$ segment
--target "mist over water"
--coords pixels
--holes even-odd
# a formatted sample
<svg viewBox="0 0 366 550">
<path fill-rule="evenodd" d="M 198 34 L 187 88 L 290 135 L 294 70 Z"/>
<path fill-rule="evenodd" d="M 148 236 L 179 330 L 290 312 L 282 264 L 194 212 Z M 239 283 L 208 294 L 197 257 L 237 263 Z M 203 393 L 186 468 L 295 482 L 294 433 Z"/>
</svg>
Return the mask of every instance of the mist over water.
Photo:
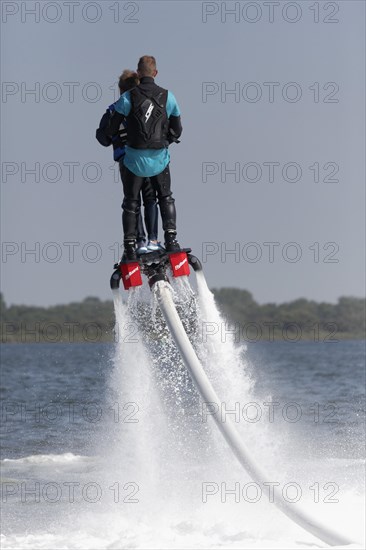
<svg viewBox="0 0 366 550">
<path fill-rule="evenodd" d="M 230 415 L 251 453 L 269 476 L 268 482 L 280 484 L 292 483 L 288 497 L 294 497 L 294 483 L 301 489 L 300 506 L 319 520 L 358 541 L 362 538 L 363 498 L 363 460 L 360 447 L 363 431 L 361 419 L 362 391 L 353 381 L 359 379 L 365 350 L 357 343 L 340 343 L 338 348 L 305 345 L 242 346 L 235 344 L 228 333 L 210 330 L 225 323 L 205 282 L 199 275 L 195 293 L 184 278 L 172 281 L 174 301 L 187 333 L 206 372 L 221 401 L 210 409 L 202 401 L 167 329 L 153 292 L 141 287 L 129 291 L 127 302 L 123 301 L 121 292 L 115 292 L 116 340 L 111 352 L 108 346 L 95 350 L 69 346 L 49 370 L 73 368 L 54 387 L 51 397 L 55 402 L 71 394 L 77 376 L 84 380 L 74 398 L 101 404 L 103 413 L 99 422 L 56 425 L 44 422 L 21 424 L 10 414 L 5 436 L 14 447 L 20 436 L 25 454 L 11 457 L 5 454 L 2 463 L 3 484 L 8 482 L 3 525 L 2 548 L 317 548 L 326 546 L 297 526 L 268 503 L 267 494 L 256 496 L 249 476 L 244 472 L 214 424 L 212 414 Z M 22 350 L 7 348 L 9 369 L 5 400 L 20 383 L 14 367 L 22 368 Z M 52 380 L 41 370 L 36 389 L 32 383 L 17 398 L 40 398 Z M 54 482 L 38 500 L 15 491 L 23 481 L 27 488 Z M 34 347 L 23 346 L 30 370 L 36 372 L 45 359 Z M 316 374 L 319 363 L 336 385 L 318 383 Z M 333 409 L 325 409 L 330 402 L 337 404 L 337 423 L 324 422 Z M 287 402 L 296 402 L 302 413 L 299 421 L 292 423 L 295 407 L 285 408 Z M 342 357 L 352 369 L 352 375 L 341 368 Z M 37 443 L 37 431 L 46 442 L 41 448 Z M 62 436 L 57 445 L 49 439 L 52 434 L 57 441 L 57 432 Z M 70 502 L 70 486 L 74 483 L 74 501 Z M 270 403 L 280 403 L 271 409 Z M 59 487 L 62 495 L 56 499 Z"/>
</svg>

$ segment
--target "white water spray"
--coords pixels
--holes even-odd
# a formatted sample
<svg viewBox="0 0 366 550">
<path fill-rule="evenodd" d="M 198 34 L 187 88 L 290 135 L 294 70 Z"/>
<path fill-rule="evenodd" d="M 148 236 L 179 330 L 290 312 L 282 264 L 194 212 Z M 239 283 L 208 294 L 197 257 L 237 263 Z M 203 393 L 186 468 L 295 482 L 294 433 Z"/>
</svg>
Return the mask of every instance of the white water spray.
<svg viewBox="0 0 366 550">
<path fill-rule="evenodd" d="M 146 378 L 155 391 L 155 407 L 159 401 L 167 417 L 165 427 L 165 435 L 171 446 L 165 444 L 164 436 L 160 438 L 158 448 L 152 451 L 151 446 L 146 456 L 151 456 L 151 452 L 155 453 L 158 462 L 168 475 L 164 478 L 172 480 L 181 475 L 185 482 L 184 457 L 184 450 L 190 447 L 199 451 L 194 458 L 199 459 L 199 453 L 204 450 L 198 443 L 206 435 L 211 436 L 207 424 L 203 430 L 189 429 L 191 418 L 183 418 L 188 406 L 197 407 L 197 393 L 184 369 L 184 363 L 189 367 L 191 375 L 204 401 L 219 404 L 219 396 L 213 391 L 207 376 L 225 399 L 230 399 L 235 394 L 245 398 L 249 398 L 253 383 L 244 371 L 242 352 L 227 336 L 224 347 L 220 330 L 213 337 L 202 341 L 191 331 L 191 343 L 186 336 L 191 322 L 187 323 L 187 316 L 193 323 L 193 317 L 185 314 L 185 309 L 191 313 L 195 310 L 194 300 L 190 301 L 192 291 L 186 281 L 174 281 L 173 297 L 181 309 L 179 318 L 171 297 L 172 288 L 164 283 L 157 283 L 154 287 L 152 304 L 146 306 L 147 317 L 144 321 L 145 325 L 139 327 L 139 333 L 143 338 L 143 344 L 139 351 L 134 348 L 134 358 L 142 353 L 139 363 L 145 372 L 141 384 L 146 388 Z M 260 484 L 267 479 L 253 460 L 234 426 L 229 421 L 225 424 L 213 418 L 238 459 L 253 479 Z M 305 514 L 284 502 L 281 493 L 276 494 L 278 507 L 294 521 L 320 538 L 331 544 L 348 544 L 348 540 L 323 527 Z M 200 323 L 210 323 L 219 328 L 224 324 L 203 276 L 198 272 L 197 276 L 198 300 L 196 315 Z M 115 296 L 116 317 L 125 323 L 132 314 L 122 303 L 118 294 Z M 157 298 L 175 342 L 164 328 L 156 303 Z M 161 335 L 151 343 L 147 334 L 156 334 L 155 327 Z M 155 370 L 154 376 L 147 374 L 149 361 Z M 128 301 L 135 307 L 137 294 Z M 175 424 L 170 421 L 174 410 L 179 412 L 175 416 Z M 192 397 L 191 403 L 184 398 L 187 393 Z M 152 435 L 156 434 L 156 428 L 149 427 Z M 170 438 L 175 428 L 177 439 Z M 210 445 L 217 446 L 217 437 Z M 197 445 L 191 445 L 195 435 Z M 124 384 L 129 384 L 133 381 L 125 379 Z M 197 355 L 203 364 L 206 374 L 203 370 Z M 124 359 L 117 354 L 118 362 Z M 150 324 L 146 322 L 150 313 Z M 181 354 L 177 353 L 176 342 Z M 144 450 L 140 448 L 138 455 Z M 156 471 L 156 479 L 160 478 Z M 196 418 L 200 416 L 197 410 Z M 169 455 L 169 461 L 164 460 Z M 161 369 L 161 364 L 166 368 Z"/>
</svg>

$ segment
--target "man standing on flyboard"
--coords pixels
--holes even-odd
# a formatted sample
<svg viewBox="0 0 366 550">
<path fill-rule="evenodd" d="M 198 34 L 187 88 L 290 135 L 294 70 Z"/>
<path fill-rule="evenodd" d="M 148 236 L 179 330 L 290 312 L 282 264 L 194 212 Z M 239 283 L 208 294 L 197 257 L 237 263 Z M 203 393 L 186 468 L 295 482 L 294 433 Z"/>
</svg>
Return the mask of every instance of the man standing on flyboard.
<svg viewBox="0 0 366 550">
<path fill-rule="evenodd" d="M 170 157 L 168 146 L 173 142 L 177 142 L 182 132 L 179 106 L 172 92 L 160 87 L 155 84 L 154 79 L 158 73 L 155 58 L 151 56 L 142 56 L 139 61 L 137 71 L 140 81 L 140 85 L 124 93 L 115 104 L 115 113 L 111 120 L 109 131 L 111 135 L 115 134 L 123 117 L 126 121 L 127 137 L 126 151 L 121 172 L 123 183 L 124 197 L 122 218 L 124 235 L 124 253 L 121 261 L 136 259 L 136 215 L 139 205 L 139 197 L 142 185 L 146 177 L 149 177 L 158 197 L 165 239 L 165 247 L 168 252 L 175 252 L 181 250 L 176 237 L 176 215 L 175 202 L 170 188 L 171 184 L 169 165 Z"/>
</svg>

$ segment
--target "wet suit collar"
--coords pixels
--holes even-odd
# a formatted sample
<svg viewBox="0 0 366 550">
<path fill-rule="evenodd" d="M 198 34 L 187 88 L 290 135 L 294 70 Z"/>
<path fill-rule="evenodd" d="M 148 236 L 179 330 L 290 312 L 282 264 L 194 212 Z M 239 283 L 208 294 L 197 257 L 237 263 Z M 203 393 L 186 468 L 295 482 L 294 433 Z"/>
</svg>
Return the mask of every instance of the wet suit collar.
<svg viewBox="0 0 366 550">
<path fill-rule="evenodd" d="M 149 83 L 154 83 L 154 79 L 153 77 L 145 76 L 140 78 L 140 84 Z"/>
</svg>

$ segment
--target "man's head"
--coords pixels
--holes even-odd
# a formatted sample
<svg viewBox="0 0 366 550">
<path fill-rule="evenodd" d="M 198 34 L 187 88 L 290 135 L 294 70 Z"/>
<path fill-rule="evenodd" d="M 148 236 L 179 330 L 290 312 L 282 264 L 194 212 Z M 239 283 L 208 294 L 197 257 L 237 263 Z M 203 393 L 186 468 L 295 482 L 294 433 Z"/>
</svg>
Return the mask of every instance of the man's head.
<svg viewBox="0 0 366 550">
<path fill-rule="evenodd" d="M 145 55 L 140 58 L 138 63 L 137 70 L 137 71 L 139 78 L 146 77 L 151 77 L 155 78 L 158 73 L 157 69 L 156 68 L 156 62 L 155 57 Z"/>
<path fill-rule="evenodd" d="M 134 87 L 139 85 L 139 79 L 137 73 L 133 71 L 125 69 L 121 75 L 120 75 L 118 84 L 121 95 L 122 94 L 127 91 Z"/>
</svg>

